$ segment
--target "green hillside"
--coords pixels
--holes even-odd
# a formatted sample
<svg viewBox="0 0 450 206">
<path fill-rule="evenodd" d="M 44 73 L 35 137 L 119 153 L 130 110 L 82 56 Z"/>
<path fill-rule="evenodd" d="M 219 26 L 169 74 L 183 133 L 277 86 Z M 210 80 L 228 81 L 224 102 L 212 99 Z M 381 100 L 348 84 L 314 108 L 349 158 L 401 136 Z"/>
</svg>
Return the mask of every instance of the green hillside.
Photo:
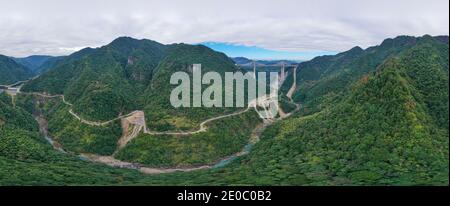
<svg viewBox="0 0 450 206">
<path fill-rule="evenodd" d="M 51 61 L 55 61 L 52 59 L 58 58 L 60 57 L 54 57 L 46 55 L 34 55 L 30 56 L 21 58 L 14 58 L 15 61 L 20 64 L 28 68 L 35 74 L 40 74 L 44 69 L 45 71 L 45 66 L 42 66 L 47 63 L 45 62 Z"/>
<path fill-rule="evenodd" d="M 193 72 L 188 69 L 195 63 L 202 63 L 203 73 L 214 70 L 222 74 L 227 71 L 236 71 L 234 64 L 226 55 L 214 51 L 204 46 L 198 46 L 182 44 L 164 45 L 148 40 L 138 40 L 127 37 L 120 37 L 104 47 L 93 49 L 86 49 L 63 58 L 54 63 L 53 68 L 36 79 L 26 84 L 22 90 L 29 91 L 46 92 L 52 94 L 64 94 L 69 102 L 74 103 L 74 111 L 86 119 L 95 120 L 108 120 L 135 110 L 144 110 L 149 123 L 149 127 L 156 130 L 181 129 L 194 129 L 199 122 L 216 113 L 223 113 L 233 110 L 220 108 L 173 109 L 170 105 L 169 99 L 172 86 L 168 84 L 171 74 L 177 71 Z M 187 123 L 182 125 L 178 124 L 182 120 Z"/>
<path fill-rule="evenodd" d="M 304 62 L 300 64 L 297 74 L 297 80 L 298 87 L 297 91 L 294 95 L 294 100 L 304 103 L 304 110 L 307 112 L 317 111 L 326 106 L 338 101 L 342 94 L 346 92 L 351 84 L 359 79 L 364 75 L 374 70 L 385 61 L 391 57 L 399 55 L 404 51 L 424 41 L 431 40 L 437 44 L 442 45 L 448 45 L 437 37 L 425 36 L 421 37 L 403 36 L 385 40 L 379 45 L 371 47 L 364 50 L 358 47 L 354 47 L 353 49 L 333 56 L 326 56 L 318 57 L 308 62 Z M 289 88 L 292 82 L 288 79 L 283 86 L 282 91 L 286 92 Z"/>
<path fill-rule="evenodd" d="M 74 104 L 73 110 L 83 118 L 96 121 L 112 120 L 120 114 L 126 114 L 134 110 L 144 110 L 148 127 L 152 131 L 181 131 L 198 130 L 201 122 L 224 113 L 231 113 L 245 108 L 173 108 L 170 103 L 170 93 L 177 85 L 169 85 L 171 75 L 178 71 L 185 71 L 192 77 L 192 63 L 202 63 L 202 73 L 217 71 L 223 78 L 225 72 L 236 71 L 235 65 L 226 55 L 214 51 L 204 46 L 182 44 L 164 45 L 148 40 L 137 40 L 122 36 L 106 46 L 96 49 L 86 49 L 64 58 L 52 69 L 26 84 L 22 90 L 29 91 L 46 92 L 52 94 L 64 94 L 67 100 Z M 255 113 L 238 116 L 211 123 L 208 131 L 183 138 L 173 135 L 141 135 L 115 156 L 120 159 L 154 166 L 211 164 L 223 157 L 240 151 L 247 143 L 252 129 L 260 122 Z M 60 99 L 49 99 L 26 95 L 20 95 L 17 101 L 19 105 L 27 108 L 30 113 L 42 113 L 48 121 L 48 128 L 51 135 L 68 150 L 77 153 L 93 153 L 103 155 L 112 155 L 116 148 L 118 140 L 122 134 L 119 120 L 104 126 L 91 126 L 83 124 L 69 113 L 71 106 L 64 105 Z M 167 155 L 159 156 L 163 151 Z M 150 153 L 148 147 L 153 148 Z"/>
<path fill-rule="evenodd" d="M 146 86 L 151 79 L 152 71 L 157 65 L 159 61 L 164 55 L 165 47 L 158 43 L 147 40 L 136 40 L 125 37 L 117 39 L 106 46 L 96 49 L 86 49 L 67 57 L 54 68 L 33 81 L 25 85 L 23 91 L 34 91 L 47 92 L 51 94 L 64 94 L 68 100 L 75 105 L 74 110 L 79 113 L 84 117 L 95 120 L 104 120 L 111 119 L 121 114 L 138 108 L 139 103 L 136 98 Z"/>
<path fill-rule="evenodd" d="M 426 103 L 415 97 L 420 90 L 409 79 L 405 71 L 411 68 L 412 64 L 402 64 L 412 59 L 393 59 L 384 64 L 375 74 L 362 78 L 353 88 L 351 93 L 341 102 L 329 109 L 325 110 L 310 118 L 298 117 L 283 122 L 267 131 L 265 138 L 271 139 L 260 145 L 265 153 L 266 161 L 272 162 L 279 167 L 295 168 L 294 173 L 305 174 L 307 179 L 313 184 L 337 185 L 344 184 L 366 184 L 370 185 L 385 184 L 448 184 L 448 130 L 437 125 L 432 116 L 427 112 L 428 108 Z M 268 155 L 269 151 L 280 151 Z M 257 155 L 259 150 L 255 150 L 253 154 Z M 290 171 L 279 171 L 283 174 Z"/>
<path fill-rule="evenodd" d="M 29 69 L 28 68 L 17 63 L 11 58 L 6 56 L 0 55 L 0 85 L 8 85 L 14 83 L 18 81 L 25 80 L 33 76 L 33 72 Z"/>
<path fill-rule="evenodd" d="M 81 160 L 73 155 L 56 152 L 37 132 L 38 128 L 30 112 L 40 111 L 50 119 L 50 129 L 69 148 L 77 152 L 92 152 L 102 154 L 110 154 L 119 134 L 117 124 L 110 127 L 90 128 L 71 118 L 59 100 L 46 102 L 35 98 L 19 97 L 14 108 L 8 96 L 0 93 L 0 185 L 214 185 L 449 185 L 449 130 L 448 125 L 449 103 L 448 99 L 449 89 L 448 41 L 428 36 L 416 38 L 403 36 L 384 41 L 381 45 L 364 49 L 358 48 L 333 56 L 320 57 L 300 65 L 297 76 L 299 88 L 294 99 L 303 104 L 303 110 L 289 118 L 269 126 L 262 134 L 259 142 L 254 145 L 249 154 L 237 158 L 227 166 L 206 170 L 154 175 L 145 175 L 135 170 L 114 168 Z M 257 123 L 250 113 L 212 123 L 207 133 L 186 137 L 163 135 L 156 136 L 141 134 L 115 156 L 122 159 L 154 166 L 198 165 L 213 162 L 219 158 L 239 150 L 248 138 L 250 129 Z M 205 61 L 204 70 L 228 64 L 229 59 L 200 46 L 172 45 L 153 69 L 152 76 L 146 84 L 131 77 L 134 88 L 144 87 L 138 101 L 144 104 L 148 120 L 158 120 L 148 126 L 159 129 L 174 128 L 177 121 L 166 121 L 173 116 L 177 119 L 188 118 L 193 122 L 200 118 L 191 115 L 190 111 L 178 110 L 172 111 L 164 105 L 164 96 L 169 89 L 161 87 L 167 72 L 179 67 L 188 70 L 189 61 Z M 201 116 L 215 115 L 205 111 Z M 87 56 L 82 60 L 87 62 L 91 57 Z M 53 68 L 49 73 L 62 68 Z M 222 66 L 223 72 L 229 67 Z M 114 58 L 108 55 L 101 57 Z"/>
<path fill-rule="evenodd" d="M 212 71 L 218 72 L 224 80 L 224 72 L 230 72 L 237 71 L 232 60 L 228 58 L 225 54 L 216 52 L 202 45 L 173 44 L 169 46 L 167 55 L 159 64 L 154 73 L 154 77 L 147 88 L 143 97 L 145 102 L 144 107 L 149 128 L 156 130 L 163 131 L 180 129 L 185 130 L 196 128 L 201 121 L 221 113 L 229 113 L 236 110 L 235 108 L 207 108 L 203 107 L 175 108 L 170 104 L 170 96 L 172 89 L 179 85 L 169 85 L 171 75 L 178 71 L 187 72 L 192 79 L 192 64 L 197 63 L 202 63 L 202 74 Z M 225 91 L 225 87 L 223 87 L 222 91 Z M 205 90 L 206 86 L 201 89 Z"/>
<path fill-rule="evenodd" d="M 224 157 L 232 155 L 239 152 L 248 144 L 252 131 L 261 121 L 255 112 L 252 111 L 238 116 L 226 118 L 209 124 L 208 131 L 187 136 L 165 135 L 155 135 L 141 134 L 117 154 L 116 158 L 132 162 L 136 162 L 151 166 L 160 167 L 173 167 L 202 165 L 209 164 L 213 164 Z"/>
</svg>

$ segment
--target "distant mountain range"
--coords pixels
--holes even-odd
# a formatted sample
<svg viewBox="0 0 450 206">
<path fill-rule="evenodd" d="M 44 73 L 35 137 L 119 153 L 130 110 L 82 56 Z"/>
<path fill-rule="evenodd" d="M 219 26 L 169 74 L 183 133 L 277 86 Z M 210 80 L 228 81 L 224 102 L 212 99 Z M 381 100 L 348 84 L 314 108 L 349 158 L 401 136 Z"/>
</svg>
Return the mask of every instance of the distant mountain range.
<svg viewBox="0 0 450 206">
<path fill-rule="evenodd" d="M 53 58 L 55 58 L 55 57 L 44 55 L 32 55 L 34 56 L 30 56 L 22 58 L 13 58 L 16 62 L 30 69 L 33 73 L 38 74 L 43 70 L 46 68 L 41 68 L 42 65 Z"/>
<path fill-rule="evenodd" d="M 284 60 L 255 60 L 249 59 L 245 57 L 233 57 L 232 60 L 238 65 L 244 67 L 253 67 L 253 63 L 254 61 L 257 66 L 281 66 L 282 64 L 289 65 L 297 64 L 301 62 L 302 61 Z"/>
<path fill-rule="evenodd" d="M 162 119 L 163 113 L 167 112 L 173 116 L 177 115 L 171 109 L 169 99 L 171 89 L 167 84 L 170 80 L 171 74 L 177 71 L 185 71 L 192 74 L 192 63 L 201 61 L 204 72 L 213 70 L 220 73 L 237 70 L 233 62 L 223 53 L 216 52 L 202 45 L 173 44 L 166 45 L 150 40 L 139 40 L 128 37 L 122 37 L 116 39 L 107 45 L 96 49 L 87 48 L 66 57 L 61 57 L 52 62 L 52 66 L 48 72 L 42 73 L 39 77 L 28 83 L 23 87 L 23 91 L 46 92 L 52 94 L 64 94 L 69 101 L 73 102 L 75 106 L 74 110 L 89 119 L 104 120 L 113 118 L 120 114 L 143 108 L 155 127 L 178 127 L 172 123 Z M 185 111 L 178 114 L 192 121 L 203 118 L 209 114 L 202 109 L 197 109 Z"/>
<path fill-rule="evenodd" d="M 11 58 L 6 56 L 0 55 L 0 85 L 6 85 L 14 83 L 18 81 L 27 79 L 33 76 L 34 74 L 32 70 L 27 67 L 20 64 L 19 64 Z"/>
<path fill-rule="evenodd" d="M 122 134 L 133 129 L 122 130 L 120 121 L 97 127 L 83 125 L 68 112 L 68 108 L 57 99 L 50 100 L 26 95 L 20 96 L 13 102 L 9 96 L 0 93 L 0 177 L 0 184 L 11 185 L 23 184 L 66 185 L 94 184 L 105 185 L 117 184 L 162 185 L 449 185 L 449 55 L 448 36 L 433 37 L 426 35 L 421 37 L 401 36 L 387 39 L 377 45 L 364 49 L 357 46 L 347 51 L 334 55 L 321 56 L 299 64 L 295 77 L 297 82 L 292 100 L 303 106 L 294 115 L 269 126 L 263 131 L 253 129 L 261 122 L 250 112 L 209 125 L 208 132 L 191 135 L 159 135 L 141 134 L 116 154 L 117 143 Z M 66 100 L 74 104 L 73 109 L 84 118 L 92 120 L 107 120 L 137 109 L 144 109 L 149 129 L 159 131 L 192 131 L 204 119 L 232 111 L 220 108 L 174 108 L 167 102 L 172 86 L 168 83 L 171 74 L 177 71 L 192 73 L 192 63 L 202 63 L 204 71 L 216 71 L 222 74 L 227 71 L 240 71 L 240 65 L 251 65 L 253 61 L 242 57 L 232 59 L 207 47 L 182 44 L 165 45 L 149 40 L 138 40 L 127 37 L 121 37 L 102 47 L 94 49 L 88 48 L 65 57 L 51 58 L 43 64 L 52 65 L 37 78 L 24 85 L 23 91 L 65 95 Z M 75 155 L 58 153 L 44 141 L 33 115 L 42 114 L 48 121 L 49 133 L 65 147 L 76 153 L 94 153 L 154 167 L 192 167 L 211 163 L 239 151 L 258 132 L 260 141 L 253 146 L 248 154 L 232 160 L 231 164 L 218 168 L 158 175 L 143 175 L 136 171 L 111 167 L 80 160 Z M 0 56 L 1 69 L 8 74 L 15 73 L 4 78 L 8 82 L 32 75 L 31 70 L 4 56 Z M 280 97 L 283 102 L 294 81 L 293 75 L 289 75 L 281 88 Z M 264 62 L 260 64 L 277 65 L 284 61 Z"/>
</svg>

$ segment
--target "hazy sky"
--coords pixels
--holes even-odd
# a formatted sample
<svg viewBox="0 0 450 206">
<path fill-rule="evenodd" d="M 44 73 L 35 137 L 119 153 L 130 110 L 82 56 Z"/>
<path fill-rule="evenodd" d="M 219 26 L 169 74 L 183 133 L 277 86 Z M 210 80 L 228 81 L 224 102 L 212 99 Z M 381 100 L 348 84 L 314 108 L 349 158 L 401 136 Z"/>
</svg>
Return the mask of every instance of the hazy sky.
<svg viewBox="0 0 450 206">
<path fill-rule="evenodd" d="M 115 1 L 111 0 L 79 0 L 75 1 L 55 0 L 0 0 L 0 54 L 15 56 L 24 56 L 36 54 L 64 55 L 88 46 L 95 47 L 107 44 L 119 36 L 127 36 L 150 39 L 165 43 L 178 43 L 224 42 L 239 45 L 252 46 L 282 52 L 304 52 L 313 54 L 315 52 L 344 51 L 356 45 L 363 47 L 379 44 L 383 39 L 400 35 L 421 35 L 425 34 L 438 35 L 449 33 L 449 0 L 443 0 L 315 0 L 218 0 L 166 0 L 162 1 L 140 0 Z"/>
<path fill-rule="evenodd" d="M 202 44 L 214 50 L 226 53 L 229 57 L 246 57 L 251 59 L 268 60 L 309 60 L 317 56 L 328 55 L 332 55 L 338 53 L 334 51 L 294 51 L 272 50 L 258 47 L 254 46 L 249 46 L 226 43 L 214 42 L 204 42 L 200 44 Z"/>
</svg>

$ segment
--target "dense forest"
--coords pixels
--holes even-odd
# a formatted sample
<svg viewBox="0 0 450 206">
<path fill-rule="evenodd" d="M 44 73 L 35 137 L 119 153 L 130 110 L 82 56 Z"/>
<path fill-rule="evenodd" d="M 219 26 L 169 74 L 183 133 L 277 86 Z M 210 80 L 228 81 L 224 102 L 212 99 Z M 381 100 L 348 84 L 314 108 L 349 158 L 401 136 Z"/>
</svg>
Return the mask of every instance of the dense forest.
<svg viewBox="0 0 450 206">
<path fill-rule="evenodd" d="M 229 113 L 236 110 L 232 108 L 181 108 L 173 109 L 169 102 L 170 92 L 176 85 L 167 85 L 173 73 L 179 71 L 188 72 L 192 77 L 192 63 L 202 63 L 202 72 L 215 71 L 222 75 L 228 71 L 237 71 L 233 61 L 225 55 L 201 45 L 195 45 L 179 44 L 165 45 L 149 40 L 138 40 L 127 37 L 120 37 L 105 46 L 95 49 L 87 48 L 66 57 L 62 57 L 50 62 L 53 67 L 35 79 L 26 84 L 21 90 L 26 91 L 45 92 L 51 94 L 64 94 L 69 102 L 74 103 L 74 111 L 84 118 L 92 120 L 108 120 L 135 110 L 145 110 L 146 116 L 149 128 L 160 131 L 173 130 L 186 130 L 195 129 L 200 122 L 219 113 Z"/>
<path fill-rule="evenodd" d="M 302 104 L 302 110 L 289 118 L 275 123 L 267 128 L 261 135 L 260 141 L 253 146 L 249 154 L 237 158 L 227 165 L 213 169 L 146 176 L 136 170 L 114 168 L 85 161 L 72 154 L 58 152 L 47 143 L 40 133 L 32 114 L 41 113 L 49 119 L 49 131 L 68 148 L 76 152 L 90 152 L 107 155 L 111 153 L 121 132 L 117 122 L 106 127 L 91 128 L 71 118 L 61 100 L 46 101 L 30 96 L 19 96 L 14 107 L 9 96 L 0 93 L 0 185 L 251 185 L 448 185 L 449 166 L 449 130 L 448 125 L 449 101 L 448 39 L 428 36 L 418 37 L 402 36 L 384 41 L 380 45 L 364 49 L 357 47 L 336 55 L 318 57 L 310 61 L 301 63 L 297 72 L 298 87 L 293 100 Z M 106 58 L 111 70 L 123 71 L 128 63 L 128 55 L 115 54 L 113 49 L 105 47 L 107 55 L 102 52 L 91 51 L 95 57 L 86 56 L 54 68 L 26 86 L 28 90 L 65 94 L 75 103 L 75 107 L 92 108 L 90 103 L 83 104 L 81 100 L 109 103 L 116 113 L 105 114 L 104 119 L 114 116 L 140 105 L 124 105 L 122 95 L 134 94 L 134 88 L 143 88 L 145 92 L 137 103 L 152 105 L 144 109 L 152 118 L 159 117 L 158 125 L 148 125 L 152 128 L 189 128 L 189 124 L 178 127 L 165 123 L 166 116 L 177 115 L 178 120 L 191 112 L 164 110 L 163 100 L 152 102 L 152 97 L 158 97 L 157 93 L 149 92 L 153 86 L 162 95 L 167 95 L 158 80 L 163 81 L 168 76 L 163 73 L 173 71 L 169 65 L 184 65 L 187 70 L 190 61 L 202 60 L 207 62 L 205 69 L 229 64 L 230 60 L 201 46 L 176 45 L 167 49 L 150 74 L 134 68 L 128 77 L 116 81 L 114 74 L 97 77 L 95 72 L 105 71 L 92 60 Z M 215 162 L 218 158 L 237 152 L 248 141 L 250 129 L 258 123 L 252 113 L 242 115 L 212 123 L 208 132 L 188 137 L 156 136 L 142 134 L 132 141 L 116 157 L 155 166 L 169 166 L 194 165 Z M 88 93 L 76 94 L 75 88 L 84 88 L 83 81 L 88 82 L 86 88 L 106 94 L 96 99 Z M 294 79 L 288 77 L 281 91 L 284 95 Z M 112 91 L 122 80 L 126 83 L 121 92 Z M 283 107 L 289 110 L 288 99 L 282 97 Z M 111 64 L 111 58 L 121 59 L 125 62 Z M 89 117 L 100 111 L 91 111 L 82 115 Z M 71 77 L 75 72 L 87 73 L 75 78 Z M 107 102 L 109 95 L 120 103 Z M 138 81 L 128 81 L 142 75 L 146 77 Z M 50 88 L 54 82 L 62 87 Z M 99 79 L 96 84 L 92 84 L 94 77 Z M 202 118 L 211 115 L 199 113 Z M 199 118 L 194 116 L 191 120 L 195 122 Z"/>
<path fill-rule="evenodd" d="M 14 59 L 6 56 L 0 55 L 0 85 L 7 85 L 12 84 L 18 81 L 25 80 L 32 77 L 34 75 L 33 74 L 32 70 L 22 65 L 17 63 Z"/>
<path fill-rule="evenodd" d="M 56 57 L 45 55 L 33 55 L 31 56 L 20 58 L 13 58 L 17 63 L 22 65 L 26 67 L 32 71 L 35 75 L 40 73 L 46 70 L 46 65 L 48 65 L 47 61 L 48 62 L 51 62 L 60 57 Z"/>
<path fill-rule="evenodd" d="M 209 164 L 213 164 L 222 158 L 239 152 L 248 144 L 252 129 L 261 122 L 254 111 L 233 117 L 226 118 L 209 124 L 207 132 L 186 136 L 164 135 L 152 135 L 142 134 L 132 141 L 122 150 L 118 153 L 117 158 L 128 161 L 141 163 L 146 165 L 159 167 L 161 166 L 168 167 L 192 166 Z"/>
</svg>

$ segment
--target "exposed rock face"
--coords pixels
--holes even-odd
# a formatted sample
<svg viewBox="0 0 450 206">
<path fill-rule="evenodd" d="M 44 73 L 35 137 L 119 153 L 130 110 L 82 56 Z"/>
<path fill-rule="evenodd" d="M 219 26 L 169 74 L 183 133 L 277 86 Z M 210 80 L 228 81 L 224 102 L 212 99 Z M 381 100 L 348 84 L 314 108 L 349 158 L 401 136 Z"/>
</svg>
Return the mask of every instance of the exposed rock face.
<svg viewBox="0 0 450 206">
<path fill-rule="evenodd" d="M 127 61 L 127 65 L 133 65 L 134 63 L 134 58 L 131 56 L 129 56 Z"/>
<path fill-rule="evenodd" d="M 118 144 L 118 148 L 119 150 L 126 146 L 128 142 L 137 137 L 142 130 L 147 133 L 147 129 L 145 119 L 145 115 L 143 111 L 135 111 L 133 114 L 127 117 L 121 119 L 122 128 L 123 130 L 123 134 L 121 138 L 119 139 Z"/>
</svg>

